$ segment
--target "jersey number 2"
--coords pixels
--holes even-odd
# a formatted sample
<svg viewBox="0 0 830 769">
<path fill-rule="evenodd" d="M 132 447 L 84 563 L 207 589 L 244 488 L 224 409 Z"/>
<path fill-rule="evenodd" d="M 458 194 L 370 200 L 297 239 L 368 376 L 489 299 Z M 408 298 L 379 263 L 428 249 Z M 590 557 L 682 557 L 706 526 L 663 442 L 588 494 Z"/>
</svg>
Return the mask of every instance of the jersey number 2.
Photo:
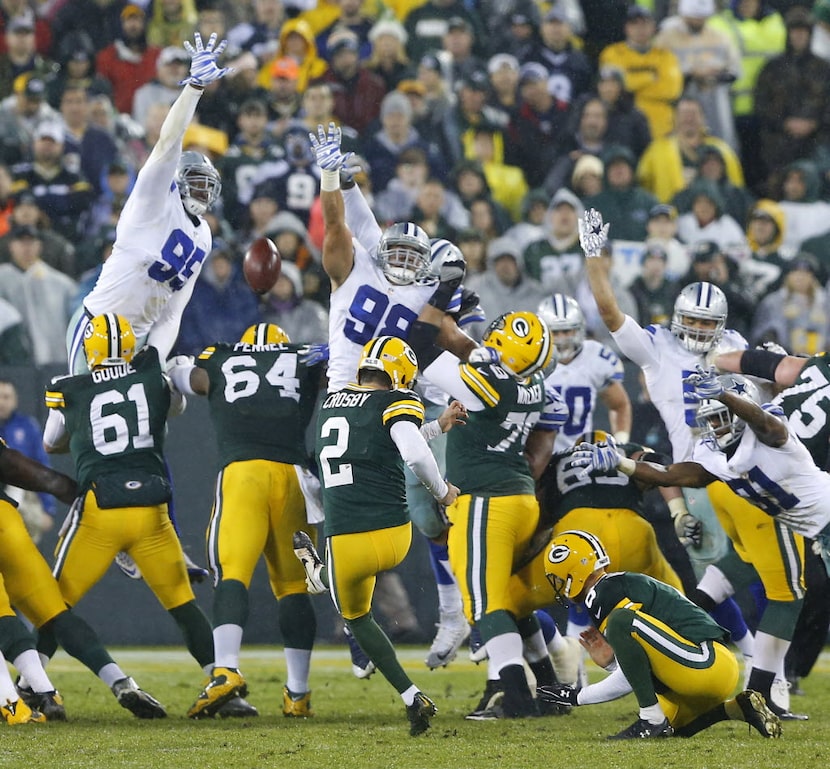
<svg viewBox="0 0 830 769">
<path fill-rule="evenodd" d="M 344 455 L 348 447 L 350 427 L 346 417 L 329 417 L 321 427 L 321 437 L 325 439 L 333 436 L 334 442 L 324 446 L 319 453 L 319 460 L 323 478 L 323 484 L 325 488 L 332 488 L 337 486 L 350 485 L 354 482 L 351 463 L 342 463 L 336 469 L 332 469 L 331 460 L 337 460 Z"/>
</svg>

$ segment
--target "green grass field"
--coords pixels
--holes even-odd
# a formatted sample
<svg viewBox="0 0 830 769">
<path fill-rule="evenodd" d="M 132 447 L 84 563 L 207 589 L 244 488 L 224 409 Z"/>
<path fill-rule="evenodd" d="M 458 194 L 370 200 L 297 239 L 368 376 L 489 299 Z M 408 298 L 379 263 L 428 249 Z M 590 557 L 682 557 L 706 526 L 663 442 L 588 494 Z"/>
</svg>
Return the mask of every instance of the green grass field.
<svg viewBox="0 0 830 769">
<path fill-rule="evenodd" d="M 782 740 L 765 740 L 742 723 L 721 723 L 692 739 L 633 743 L 606 742 L 604 737 L 625 727 L 636 718 L 636 703 L 631 696 L 612 703 L 578 708 L 569 716 L 518 721 L 470 722 L 463 718 L 480 697 L 486 670 L 467 661 L 465 649 L 450 667 L 430 672 L 424 665 L 425 648 L 403 647 L 399 654 L 418 685 L 435 700 L 440 710 L 426 736 L 411 739 L 401 700 L 379 674 L 364 682 L 352 677 L 346 647 L 323 647 L 315 653 L 312 671 L 314 718 L 302 721 L 285 719 L 280 710 L 285 667 L 280 652 L 256 648 L 243 651 L 242 669 L 250 685 L 249 701 L 260 709 L 259 719 L 190 722 L 184 715 L 204 681 L 188 655 L 177 649 L 114 649 L 114 655 L 124 669 L 166 705 L 170 718 L 160 721 L 140 721 L 121 709 L 104 685 L 73 660 L 59 653 L 48 670 L 63 694 L 70 722 L 14 727 L 0 726 L 0 766 L 26 766 L 35 769 L 108 768 L 117 769 L 263 769 L 274 767 L 357 769 L 495 769 L 568 767 L 598 769 L 759 769 L 826 766 L 830 731 L 830 656 L 827 651 L 803 686 L 808 696 L 793 698 L 793 707 L 812 716 L 808 723 L 785 723 Z"/>
</svg>

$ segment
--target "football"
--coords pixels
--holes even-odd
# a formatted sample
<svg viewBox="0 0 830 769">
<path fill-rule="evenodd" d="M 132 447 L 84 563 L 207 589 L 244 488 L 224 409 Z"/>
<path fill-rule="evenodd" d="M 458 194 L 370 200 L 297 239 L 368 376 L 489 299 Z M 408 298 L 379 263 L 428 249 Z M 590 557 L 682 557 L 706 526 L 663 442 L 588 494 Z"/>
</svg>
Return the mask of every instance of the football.
<svg viewBox="0 0 830 769">
<path fill-rule="evenodd" d="M 243 264 L 243 274 L 249 286 L 258 294 L 266 294 L 273 286 L 279 277 L 281 270 L 281 257 L 277 248 L 273 241 L 266 237 L 260 237 L 253 241 L 244 257 Z"/>
</svg>

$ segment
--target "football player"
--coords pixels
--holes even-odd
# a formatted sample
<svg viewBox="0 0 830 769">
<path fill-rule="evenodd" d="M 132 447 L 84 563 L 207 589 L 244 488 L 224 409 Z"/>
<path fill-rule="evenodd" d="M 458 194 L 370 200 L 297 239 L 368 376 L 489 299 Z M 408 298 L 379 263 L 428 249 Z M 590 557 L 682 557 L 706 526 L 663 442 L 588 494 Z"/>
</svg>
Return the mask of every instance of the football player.
<svg viewBox="0 0 830 769">
<path fill-rule="evenodd" d="M 306 589 L 304 569 L 293 556 L 292 533 L 319 519 L 308 518 L 302 486 L 311 482 L 304 436 L 313 411 L 320 377 L 319 368 L 303 364 L 299 359 L 303 346 L 290 344 L 289 336 L 277 325 L 261 323 L 247 329 L 237 344 L 216 344 L 205 349 L 195 360 L 180 355 L 168 373 L 180 392 L 208 397 L 222 465 L 217 481 L 213 510 L 207 532 L 208 556 L 216 587 L 213 602 L 215 665 L 208 683 L 187 714 L 193 718 L 210 716 L 247 688 L 239 667 L 239 654 L 248 612 L 248 591 L 255 566 L 263 553 L 267 564 L 272 592 L 278 601 L 280 629 L 284 640 L 287 678 L 283 691 L 283 715 L 290 717 L 309 717 L 313 715 L 308 679 L 311 653 L 316 631 L 316 617 Z"/>
<path fill-rule="evenodd" d="M 337 391 L 350 381 L 363 345 L 374 336 L 391 335 L 407 339 L 414 319 L 436 291 L 437 270 L 442 263 L 465 263 L 459 250 L 449 242 L 437 242 L 434 251 L 424 230 L 412 222 L 397 222 L 382 232 L 359 188 L 349 179 L 341 191 L 341 169 L 349 178 L 351 153 L 340 152 L 341 130 L 331 123 L 327 133 L 322 125 L 310 136 L 321 174 L 321 200 L 325 229 L 322 263 L 331 280 L 332 288 L 329 322 L 329 392 Z M 449 568 L 446 541 L 446 518 L 411 475 L 407 487 L 407 501 L 414 524 L 429 539 L 431 560 L 438 587 L 440 618 L 438 630 L 425 662 L 432 669 L 450 663 L 470 631 L 462 609 L 461 594 Z M 441 327 L 442 344 L 463 359 L 477 346 L 448 315 Z M 427 418 L 437 418 L 447 397 L 433 386 L 420 389 L 428 406 Z M 461 310 L 460 290 L 458 285 L 446 305 L 448 311 Z M 440 439 L 433 448 L 439 463 L 443 462 L 443 445 Z"/>
<path fill-rule="evenodd" d="M 731 635 L 745 656 L 753 658 L 747 686 L 769 698 L 768 673 L 776 674 L 784 681 L 784 657 L 803 602 L 804 538 L 778 524 L 756 506 L 720 481 L 705 488 L 712 507 L 697 502 L 692 511 L 697 518 L 713 507 L 717 518 L 703 525 L 703 548 L 689 553 L 699 567 L 701 552 L 711 561 L 690 598 L 709 612 L 734 594 L 736 588 L 761 578 L 768 600 L 753 640 L 742 623 Z M 619 309 L 609 281 L 597 258 L 607 249 L 609 228 L 598 211 L 589 209 L 579 223 L 581 243 L 586 256 L 587 276 L 601 315 L 622 352 L 642 368 L 651 398 L 668 429 L 673 451 L 673 462 L 690 460 L 696 441 L 698 400 L 686 378 L 718 352 L 746 348 L 745 339 L 725 328 L 728 309 L 722 290 L 704 281 L 686 286 L 676 300 L 671 330 L 652 326 L 645 329 Z M 713 547 L 711 532 L 726 533 L 735 549 Z M 677 523 L 682 523 L 686 510 L 679 499 L 669 504 Z M 786 709 L 773 705 L 780 716 L 793 717 Z"/>
<path fill-rule="evenodd" d="M 116 313 L 126 318 L 133 328 L 139 347 L 149 344 L 157 350 L 162 361 L 166 360 L 177 337 L 183 311 L 191 296 L 204 261 L 212 246 L 212 235 L 204 215 L 221 194 L 221 180 L 209 157 L 194 151 L 182 152 L 182 140 L 206 85 L 223 77 L 230 70 L 217 67 L 216 61 L 226 47 L 225 39 L 216 46 L 216 33 L 212 34 L 205 47 L 198 31 L 194 36 L 195 47 L 186 41 L 184 45 L 192 57 L 189 77 L 183 82 L 184 88 L 172 106 L 161 127 L 158 140 L 136 179 L 134 187 L 121 213 L 112 250 L 95 285 L 71 319 L 67 334 L 69 369 L 71 375 L 88 371 L 83 346 L 84 336 L 91 318 L 102 313 Z M 139 577 L 134 564 L 122 557 L 119 564 L 128 576 Z M 208 572 L 189 562 L 188 566 L 194 581 L 201 581 Z M 60 421 L 60 411 L 53 411 L 50 420 Z"/>
<path fill-rule="evenodd" d="M 177 408 L 157 350 L 149 345 L 136 353 L 136 338 L 127 319 L 112 313 L 92 316 L 83 342 L 89 373 L 54 378 L 46 393 L 46 407 L 62 411 L 64 430 L 43 436 L 48 453 L 68 449 L 75 463 L 81 500 L 57 549 L 54 571 L 66 604 L 72 607 L 102 578 L 115 554 L 123 550 L 132 556 L 151 590 L 179 626 L 190 652 L 207 674 L 213 668 L 214 654 L 210 623 L 195 601 L 179 540 L 166 511 L 171 492 L 162 455 L 168 415 Z"/>
<path fill-rule="evenodd" d="M 377 572 L 396 567 L 405 557 L 411 544 L 412 527 L 404 499 L 403 463 L 407 464 L 441 505 L 453 505 L 460 489 L 444 480 L 421 430 L 424 420 L 424 407 L 419 397 L 409 389 L 417 375 L 418 361 L 408 344 L 395 336 L 383 336 L 367 341 L 357 365 L 357 382 L 331 393 L 323 401 L 318 419 L 317 444 L 325 516 L 326 564 L 321 561 L 309 536 L 302 531 L 295 533 L 294 548 L 306 571 L 309 590 L 319 593 L 329 590 L 337 608 L 359 645 L 403 699 L 413 737 L 426 731 L 436 710 L 434 703 L 414 684 L 399 663 L 391 642 L 372 616 L 371 604 Z"/>
<path fill-rule="evenodd" d="M 560 601 L 582 603 L 596 626 L 583 634 L 583 644 L 596 663 L 611 673 L 603 680 L 579 690 L 564 684 L 536 688 L 540 700 L 572 706 L 610 701 L 633 691 L 638 701 L 639 713 L 636 722 L 608 739 L 616 740 L 691 736 L 719 721 L 732 720 L 746 721 L 765 738 L 781 737 L 781 723 L 757 692 L 746 690 L 731 698 L 739 677 L 739 665 L 727 644 L 728 632 L 701 609 L 674 589 L 646 575 L 623 572 L 607 572 L 611 560 L 599 539 L 587 531 L 565 531 L 553 539 L 545 561 L 546 573 Z"/>
</svg>

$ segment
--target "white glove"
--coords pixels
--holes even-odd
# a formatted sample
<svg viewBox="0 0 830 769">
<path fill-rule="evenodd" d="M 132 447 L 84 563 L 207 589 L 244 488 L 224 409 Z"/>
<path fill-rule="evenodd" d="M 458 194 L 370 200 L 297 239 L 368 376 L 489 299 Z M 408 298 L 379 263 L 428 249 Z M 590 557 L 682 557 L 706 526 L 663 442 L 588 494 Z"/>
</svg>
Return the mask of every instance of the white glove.
<svg viewBox="0 0 830 769">
<path fill-rule="evenodd" d="M 497 365 L 501 365 L 500 357 L 497 350 L 484 346 L 479 346 L 472 350 L 468 356 L 468 362 L 472 364 L 483 363 L 488 363 Z"/>
<path fill-rule="evenodd" d="M 578 219 L 578 227 L 580 244 L 587 258 L 596 258 L 601 256 L 603 250 L 607 247 L 610 224 L 603 224 L 602 214 L 595 209 L 587 209 L 583 217 Z"/>
<path fill-rule="evenodd" d="M 324 171 L 339 171 L 344 168 L 348 171 L 355 169 L 354 162 L 354 153 L 350 152 L 343 155 L 341 151 L 342 131 L 334 122 L 330 122 L 327 133 L 323 125 L 318 125 L 317 134 L 310 132 L 309 137 L 313 151 L 315 155 L 317 164 Z M 359 165 L 354 172 L 361 170 Z"/>
<path fill-rule="evenodd" d="M 675 530 L 679 541 L 685 547 L 692 547 L 696 549 L 700 549 L 702 542 L 702 522 L 687 512 L 676 516 L 673 520 Z"/>
<path fill-rule="evenodd" d="M 608 436 L 607 441 L 599 444 L 593 444 L 585 442 L 578 444 L 571 455 L 570 462 L 572 466 L 585 468 L 579 473 L 579 477 L 584 477 L 593 472 L 606 473 L 617 468 L 622 458 L 616 449 L 616 444 L 612 436 Z"/>
<path fill-rule="evenodd" d="M 177 355 L 165 362 L 165 373 L 168 374 L 174 369 L 183 366 L 192 366 L 194 363 L 194 357 L 187 355 Z"/>
<path fill-rule="evenodd" d="M 216 47 L 217 33 L 212 33 L 206 46 L 204 47 L 200 33 L 196 32 L 194 36 L 195 47 L 188 41 L 183 42 L 183 46 L 191 56 L 190 76 L 178 84 L 182 85 L 189 84 L 202 87 L 223 77 L 230 72 L 231 68 L 219 68 L 215 62 L 225 49 L 227 45 L 227 40 L 222 40 Z"/>
<path fill-rule="evenodd" d="M 693 388 L 688 395 L 699 401 L 714 399 L 718 396 L 723 393 L 724 389 L 722 384 L 718 378 L 717 371 L 714 367 L 706 371 L 699 364 L 695 372 L 690 374 L 681 381 Z"/>
</svg>

